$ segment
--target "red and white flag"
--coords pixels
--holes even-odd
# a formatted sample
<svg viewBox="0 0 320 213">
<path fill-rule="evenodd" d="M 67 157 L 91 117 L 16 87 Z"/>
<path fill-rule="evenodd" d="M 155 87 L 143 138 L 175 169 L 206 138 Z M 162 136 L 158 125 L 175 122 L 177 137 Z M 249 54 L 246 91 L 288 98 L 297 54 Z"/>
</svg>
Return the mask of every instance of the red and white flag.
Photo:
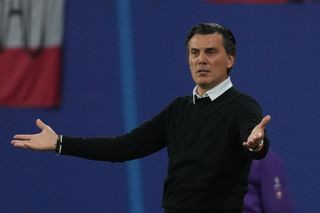
<svg viewBox="0 0 320 213">
<path fill-rule="evenodd" d="M 61 99 L 61 53 L 63 30 L 64 0 L 0 0 L 0 105 L 4 106 L 23 107 L 54 107 L 59 106 Z"/>
</svg>

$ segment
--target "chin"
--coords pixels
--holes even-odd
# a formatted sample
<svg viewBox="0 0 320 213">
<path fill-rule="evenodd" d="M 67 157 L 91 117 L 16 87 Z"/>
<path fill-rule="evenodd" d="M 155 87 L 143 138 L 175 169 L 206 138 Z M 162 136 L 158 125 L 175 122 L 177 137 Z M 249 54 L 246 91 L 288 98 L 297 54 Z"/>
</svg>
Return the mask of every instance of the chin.
<svg viewBox="0 0 320 213">
<path fill-rule="evenodd" d="M 197 79 L 196 83 L 199 85 L 208 85 L 213 83 L 207 80 L 209 79 L 207 79 L 203 78 L 201 79 Z"/>
<path fill-rule="evenodd" d="M 197 83 L 198 87 L 204 88 L 205 89 L 210 88 L 210 84 L 206 83 Z"/>
<path fill-rule="evenodd" d="M 196 84 L 200 87 L 206 89 L 210 89 L 216 86 L 217 84 L 213 82 L 209 82 L 205 81 L 207 82 L 202 81 L 198 81 Z"/>
</svg>

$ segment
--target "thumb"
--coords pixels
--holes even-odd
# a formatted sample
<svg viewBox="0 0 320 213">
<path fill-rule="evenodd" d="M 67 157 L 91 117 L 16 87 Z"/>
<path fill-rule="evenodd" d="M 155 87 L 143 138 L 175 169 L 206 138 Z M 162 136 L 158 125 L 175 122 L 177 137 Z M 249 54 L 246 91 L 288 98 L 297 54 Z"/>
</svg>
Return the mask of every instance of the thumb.
<svg viewBox="0 0 320 213">
<path fill-rule="evenodd" d="M 46 124 L 39 119 L 36 120 L 36 125 L 42 130 L 46 128 L 48 126 Z"/>
<path fill-rule="evenodd" d="M 270 122 L 271 118 L 271 117 L 272 116 L 268 115 L 266 116 L 262 119 L 262 120 L 259 125 L 261 128 L 265 129 L 266 125 Z"/>
</svg>

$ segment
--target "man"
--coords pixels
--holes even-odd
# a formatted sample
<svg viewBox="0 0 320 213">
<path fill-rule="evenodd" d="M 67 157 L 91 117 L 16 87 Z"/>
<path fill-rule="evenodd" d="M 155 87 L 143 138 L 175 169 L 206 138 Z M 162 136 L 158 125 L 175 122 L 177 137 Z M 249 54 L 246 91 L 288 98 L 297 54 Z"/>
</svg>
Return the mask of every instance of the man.
<svg viewBox="0 0 320 213">
<path fill-rule="evenodd" d="M 169 160 L 168 173 L 164 186 L 162 205 L 167 213 L 241 212 L 243 207 L 243 198 L 247 190 L 247 179 L 252 158 L 257 159 L 263 158 L 267 152 L 269 143 L 264 133 L 265 126 L 270 120 L 270 116 L 262 117 L 260 108 L 256 102 L 250 97 L 237 91 L 232 85 L 229 74 L 235 62 L 236 50 L 236 41 L 230 30 L 218 24 L 200 24 L 193 27 L 187 36 L 186 42 L 191 73 L 193 79 L 196 84 L 192 96 L 180 97 L 175 100 L 159 114 L 149 121 L 125 135 L 113 138 L 79 138 L 63 136 L 59 136 L 48 126 L 38 119 L 36 123 L 42 129 L 42 133 L 31 135 L 15 135 L 12 144 L 17 147 L 39 150 L 54 150 L 60 154 L 77 156 L 96 160 L 117 161 L 124 161 L 142 157 L 167 147 Z"/>
</svg>

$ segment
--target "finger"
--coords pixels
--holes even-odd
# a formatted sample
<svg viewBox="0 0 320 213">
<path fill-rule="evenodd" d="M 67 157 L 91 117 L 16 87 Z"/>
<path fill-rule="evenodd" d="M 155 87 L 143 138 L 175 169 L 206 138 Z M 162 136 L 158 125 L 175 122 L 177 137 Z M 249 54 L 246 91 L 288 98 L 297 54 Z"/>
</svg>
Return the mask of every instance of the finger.
<svg viewBox="0 0 320 213">
<path fill-rule="evenodd" d="M 248 143 L 247 142 L 243 142 L 243 144 L 242 144 L 245 148 L 249 149 L 250 147 Z"/>
<path fill-rule="evenodd" d="M 36 125 L 41 129 L 43 130 L 44 129 L 48 126 L 47 125 L 39 119 L 36 120 Z"/>
<path fill-rule="evenodd" d="M 243 142 L 243 144 L 242 144 L 245 148 L 249 149 L 253 149 L 257 147 L 258 145 L 259 147 L 260 141 L 259 143 L 255 142 Z"/>
<path fill-rule="evenodd" d="M 271 117 L 272 116 L 268 115 L 266 116 L 262 119 L 262 120 L 259 125 L 261 128 L 265 129 L 266 125 L 270 122 L 271 118 Z"/>
<path fill-rule="evenodd" d="M 17 140 L 13 140 L 12 139 L 11 144 L 13 144 L 14 147 L 21 148 L 27 148 L 25 145 L 25 143 Z"/>
<path fill-rule="evenodd" d="M 253 141 L 248 141 L 245 143 L 248 148 L 254 147 L 255 146 L 255 142 Z"/>
<path fill-rule="evenodd" d="M 248 143 L 252 143 L 257 140 L 257 139 L 261 137 L 261 136 L 260 132 L 255 132 L 251 133 L 251 134 L 248 138 L 246 142 Z"/>
<path fill-rule="evenodd" d="M 13 138 L 17 140 L 30 140 L 31 139 L 31 135 L 26 134 L 24 135 L 14 135 L 14 137 Z"/>
<path fill-rule="evenodd" d="M 13 140 L 12 139 L 11 144 L 13 144 L 14 147 L 28 149 L 32 149 L 37 150 L 37 147 L 35 145 L 28 141 L 26 142 L 22 142 L 17 140 Z"/>
</svg>

